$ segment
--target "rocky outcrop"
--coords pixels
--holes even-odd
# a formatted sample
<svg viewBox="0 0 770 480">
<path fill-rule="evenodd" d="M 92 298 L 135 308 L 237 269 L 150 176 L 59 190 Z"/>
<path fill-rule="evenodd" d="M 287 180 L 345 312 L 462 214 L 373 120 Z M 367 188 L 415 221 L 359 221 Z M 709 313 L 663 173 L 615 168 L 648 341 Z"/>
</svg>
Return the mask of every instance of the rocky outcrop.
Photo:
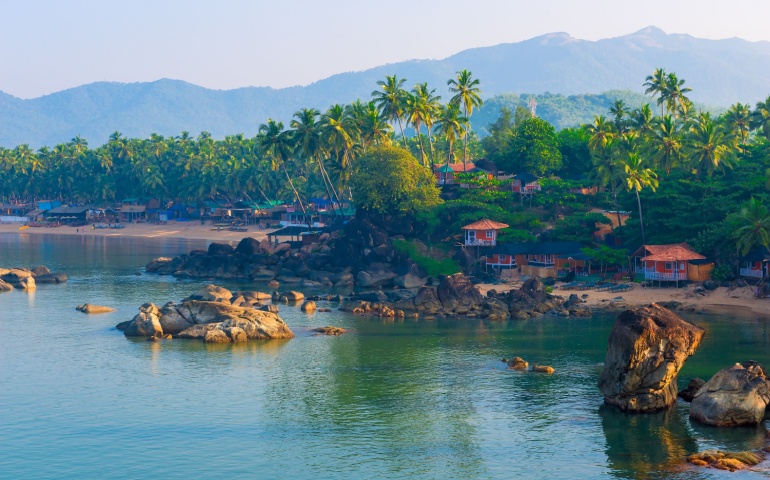
<svg viewBox="0 0 770 480">
<path fill-rule="evenodd" d="M 703 386 L 706 383 L 705 380 L 698 378 L 693 378 L 688 384 L 686 388 L 678 392 L 677 396 L 682 399 L 686 402 L 691 402 L 695 395 Z"/>
<path fill-rule="evenodd" d="M 461 314 L 467 313 L 482 302 L 484 299 L 477 286 L 473 285 L 469 278 L 462 274 L 458 273 L 444 278 L 439 285 L 437 291 L 438 298 L 444 309 Z"/>
<path fill-rule="evenodd" d="M 770 384 L 761 365 L 755 362 L 747 362 L 742 365 L 738 364 L 720 371 L 701 387 L 693 397 L 690 407 L 690 417 L 708 425 L 723 426 L 755 425 L 763 421 L 767 404 L 770 403 Z"/>
<path fill-rule="evenodd" d="M 331 326 L 324 327 L 320 327 L 312 330 L 322 335 L 340 335 L 346 333 L 346 331 L 344 328 Z"/>
<path fill-rule="evenodd" d="M 529 366 L 529 363 L 520 357 L 515 357 L 507 361 L 508 367 L 515 370 L 527 370 Z"/>
<path fill-rule="evenodd" d="M 677 397 L 677 375 L 687 358 L 695 352 L 704 334 L 704 329 L 684 320 L 674 313 L 655 304 L 646 307 L 627 310 L 619 315 L 611 332 L 603 370 L 599 380 L 599 388 L 604 397 L 605 403 L 617 406 L 625 411 L 640 412 L 664 409 L 673 405 Z"/>
<path fill-rule="evenodd" d="M 6 269 L 0 268 L 0 280 L 9 284 L 18 289 L 31 290 L 35 289 L 37 284 L 50 284 L 63 283 L 68 280 L 68 276 L 63 273 L 51 273 L 49 269 L 43 266 L 38 266 L 33 269 L 18 268 Z"/>
<path fill-rule="evenodd" d="M 119 324 L 117 328 L 123 330 L 126 336 L 133 336 L 161 338 L 168 334 L 176 338 L 199 339 L 209 343 L 240 342 L 257 339 L 292 338 L 294 335 L 282 319 L 275 313 L 263 310 L 258 310 L 250 306 L 234 306 L 230 301 L 233 297 L 233 293 L 211 284 L 178 304 L 171 302 L 160 308 L 149 302 L 140 307 L 140 312 L 130 321 Z M 205 300 L 201 298 L 216 298 L 219 300 Z M 234 298 L 244 299 L 243 294 Z"/>
<path fill-rule="evenodd" d="M 687 462 L 693 465 L 712 468 L 734 472 L 740 470 L 757 465 L 764 460 L 765 456 L 761 453 L 748 451 L 738 452 L 726 452 L 715 450 L 709 450 L 693 454 L 687 457 Z"/>
<path fill-rule="evenodd" d="M 115 311 L 115 309 L 107 306 L 93 305 L 87 303 L 76 307 L 76 310 L 80 311 L 83 313 L 90 314 L 107 313 Z"/>
<path fill-rule="evenodd" d="M 0 292 L 12 291 L 13 290 L 13 286 L 10 284 L 2 280 L 0 280 Z"/>
<path fill-rule="evenodd" d="M 317 307 L 315 301 L 305 301 L 302 305 L 300 310 L 306 313 L 312 313 L 316 311 Z"/>
</svg>

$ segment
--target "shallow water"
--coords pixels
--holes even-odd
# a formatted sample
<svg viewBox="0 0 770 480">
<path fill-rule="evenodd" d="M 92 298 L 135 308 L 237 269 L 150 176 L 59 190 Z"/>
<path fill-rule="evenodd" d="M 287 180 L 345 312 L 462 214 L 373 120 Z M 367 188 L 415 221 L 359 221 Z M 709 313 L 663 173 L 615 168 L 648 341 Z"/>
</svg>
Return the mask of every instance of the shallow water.
<svg viewBox="0 0 770 480">
<path fill-rule="evenodd" d="M 766 428 L 715 429 L 689 422 L 686 403 L 661 414 L 627 415 L 603 406 L 596 385 L 614 317 L 604 315 L 586 319 L 545 318 L 523 322 L 487 322 L 479 320 L 393 321 L 357 317 L 337 312 L 304 315 L 296 308 L 281 306 L 281 313 L 298 338 L 236 345 L 208 345 L 193 341 L 147 342 L 125 338 L 113 325 L 132 317 L 141 303 L 183 299 L 204 283 L 136 273 L 152 258 L 205 247 L 205 242 L 114 238 L 0 235 L 0 266 L 32 266 L 43 264 L 71 275 L 64 285 L 42 285 L 32 294 L 15 291 L 0 295 L 0 478 L 502 478 L 722 478 L 770 476 L 766 470 L 736 474 L 690 468 L 683 464 L 685 455 L 705 448 L 754 449 L 762 446 Z M 753 358 L 767 365 L 770 330 L 765 319 L 689 316 L 708 331 L 701 347 L 679 376 L 682 387 L 693 376 L 707 377 L 732 363 Z M 508 370 L 500 359 L 515 355 L 556 368 L 554 376 Z M 115 313 L 88 316 L 73 309 L 84 302 L 116 307 Z M 330 324 L 353 330 L 340 337 L 313 336 L 309 329 Z M 224 285 L 252 289 L 260 285 Z"/>
</svg>

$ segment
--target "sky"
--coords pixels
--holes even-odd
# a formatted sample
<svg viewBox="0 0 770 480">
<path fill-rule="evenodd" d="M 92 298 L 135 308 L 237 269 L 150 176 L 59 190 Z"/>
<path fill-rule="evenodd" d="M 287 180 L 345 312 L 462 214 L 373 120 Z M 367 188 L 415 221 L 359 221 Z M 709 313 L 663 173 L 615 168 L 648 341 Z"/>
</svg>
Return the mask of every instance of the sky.
<svg viewBox="0 0 770 480">
<path fill-rule="evenodd" d="M 394 0 L 373 2 L 366 0 L 87 0 L 0 0 L 0 91 L 22 98 L 32 98 L 96 81 L 139 82 L 166 78 L 177 79 L 217 90 L 253 86 L 283 87 L 308 84 L 337 73 L 361 70 L 409 59 L 441 59 L 466 49 L 521 41 L 546 33 L 565 32 L 577 38 L 591 40 L 620 36 L 654 25 L 669 33 L 684 33 L 710 39 L 737 37 L 752 41 L 770 41 L 770 29 L 766 28 L 770 7 L 769 0 L 647 0 L 640 2 L 622 0 Z"/>
</svg>

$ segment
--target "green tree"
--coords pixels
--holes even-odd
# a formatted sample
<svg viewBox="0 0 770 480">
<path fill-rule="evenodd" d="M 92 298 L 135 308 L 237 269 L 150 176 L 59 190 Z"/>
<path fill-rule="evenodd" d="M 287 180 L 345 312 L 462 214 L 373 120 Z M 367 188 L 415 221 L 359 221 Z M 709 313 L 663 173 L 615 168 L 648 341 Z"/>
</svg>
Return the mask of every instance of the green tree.
<svg viewBox="0 0 770 480">
<path fill-rule="evenodd" d="M 402 87 L 407 79 L 398 79 L 396 75 L 386 77 L 385 81 L 378 81 L 376 84 L 380 86 L 380 90 L 376 90 L 371 93 L 375 103 L 384 117 L 392 122 L 394 121 L 398 123 L 405 148 L 408 148 L 402 122 L 405 110 L 405 103 L 407 96 L 407 91 Z"/>
<path fill-rule="evenodd" d="M 767 209 L 761 200 L 752 197 L 746 205 L 742 207 L 738 215 L 732 218 L 736 228 L 733 234 L 733 238 L 737 240 L 737 245 L 741 255 L 745 255 L 757 246 L 761 245 L 770 252 L 770 216 Z"/>
<path fill-rule="evenodd" d="M 458 104 L 451 103 L 442 107 L 435 125 L 435 129 L 439 135 L 443 136 L 447 143 L 447 164 L 452 163 L 454 142 L 465 133 L 468 123 L 468 118 L 461 115 Z"/>
<path fill-rule="evenodd" d="M 513 138 L 515 126 L 512 110 L 508 106 L 503 106 L 500 111 L 500 115 L 495 122 L 487 127 L 490 134 L 481 140 L 487 159 L 494 162 L 499 165 L 502 165 L 510 147 L 510 143 Z"/>
<path fill-rule="evenodd" d="M 641 202 L 639 192 L 643 189 L 648 187 L 654 192 L 658 186 L 657 174 L 650 168 L 646 167 L 642 157 L 632 152 L 624 163 L 624 170 L 627 189 L 635 191 L 638 206 L 642 240 L 645 245 L 645 238 Z"/>
<path fill-rule="evenodd" d="M 430 170 L 423 166 L 407 151 L 398 147 L 388 146 L 375 146 L 358 159 L 355 166 L 355 173 L 350 182 L 354 205 L 363 210 L 383 214 L 400 215 L 413 214 L 417 211 L 435 206 L 441 202 L 439 189 Z"/>
<path fill-rule="evenodd" d="M 662 68 L 656 68 L 651 76 L 646 77 L 645 82 L 643 86 L 647 87 L 644 94 L 650 94 L 652 98 L 658 95 L 657 104 L 661 106 L 661 116 L 664 116 L 664 104 L 665 100 L 664 96 L 667 89 L 667 85 L 669 78 L 664 69 Z"/>
<path fill-rule="evenodd" d="M 479 87 L 480 83 L 479 79 L 474 79 L 470 71 L 464 69 L 456 73 L 456 79 L 450 79 L 447 83 L 450 91 L 455 95 L 450 99 L 450 103 L 462 105 L 464 117 L 471 118 L 474 108 L 480 108 L 483 104 L 480 94 L 482 93 Z M 467 162 L 467 140 L 468 128 L 463 132 L 464 142 L 464 151 L 463 160 L 464 166 Z"/>
<path fill-rule="evenodd" d="M 510 154 L 513 165 L 509 171 L 515 171 L 522 172 L 527 171 L 541 175 L 558 170 L 562 165 L 562 157 L 555 131 L 552 125 L 540 118 L 530 118 L 517 127 L 515 137 L 511 143 Z"/>
</svg>

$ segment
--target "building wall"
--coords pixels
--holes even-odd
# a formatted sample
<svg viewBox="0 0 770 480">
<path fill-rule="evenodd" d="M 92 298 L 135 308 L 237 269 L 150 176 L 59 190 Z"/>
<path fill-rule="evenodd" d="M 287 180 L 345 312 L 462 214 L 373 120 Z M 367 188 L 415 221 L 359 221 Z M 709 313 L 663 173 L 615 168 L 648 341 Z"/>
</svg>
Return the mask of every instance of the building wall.
<svg viewBox="0 0 770 480">
<path fill-rule="evenodd" d="M 556 269 L 552 267 L 536 267 L 528 265 L 521 265 L 521 273 L 525 275 L 535 276 L 541 278 L 556 277 Z"/>
<path fill-rule="evenodd" d="M 688 263 L 687 280 L 700 282 L 712 279 L 711 278 L 711 274 L 714 268 L 714 264 L 713 263 L 702 265 L 694 265 Z"/>
</svg>

